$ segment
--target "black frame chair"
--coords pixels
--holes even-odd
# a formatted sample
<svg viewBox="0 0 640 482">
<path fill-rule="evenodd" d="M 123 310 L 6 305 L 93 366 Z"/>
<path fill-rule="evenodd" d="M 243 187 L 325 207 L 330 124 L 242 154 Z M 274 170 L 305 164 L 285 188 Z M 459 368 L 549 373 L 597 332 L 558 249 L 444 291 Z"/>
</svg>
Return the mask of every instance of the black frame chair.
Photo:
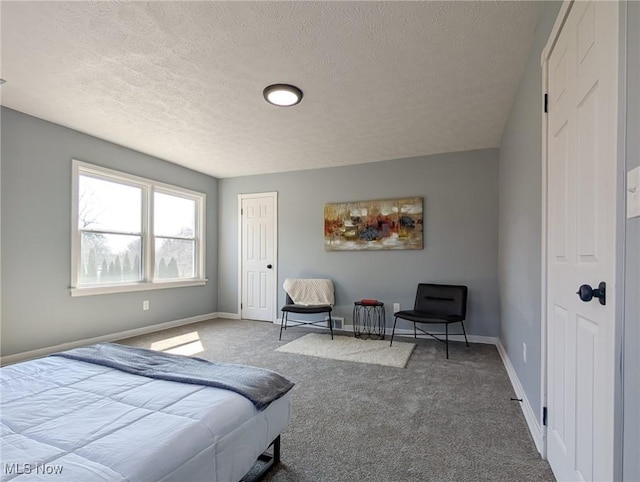
<svg viewBox="0 0 640 482">
<path fill-rule="evenodd" d="M 314 324 L 324 324 L 328 323 L 332 341 L 333 339 L 333 333 L 331 313 L 332 309 L 332 305 L 303 305 L 295 304 L 288 294 L 286 296 L 286 304 L 281 309 L 283 314 L 281 323 L 279 341 L 281 341 L 282 335 L 282 331 L 287 329 L 287 325 L 289 321 L 296 323 L 294 326 Z M 288 320 L 288 313 L 305 314 L 316 314 L 325 313 L 328 315 L 328 319 L 312 321 Z"/>
<path fill-rule="evenodd" d="M 417 338 L 417 331 L 432 337 L 446 345 L 446 358 L 449 359 L 449 324 L 460 322 L 467 347 L 469 346 L 464 325 L 466 317 L 467 299 L 468 290 L 467 286 L 420 283 L 417 288 L 416 296 L 413 310 L 407 310 L 396 312 L 390 345 L 392 344 L 398 318 L 413 322 L 414 326 L 414 338 Z M 420 328 L 416 328 L 416 323 L 445 324 L 445 336 L 444 340 Z"/>
</svg>

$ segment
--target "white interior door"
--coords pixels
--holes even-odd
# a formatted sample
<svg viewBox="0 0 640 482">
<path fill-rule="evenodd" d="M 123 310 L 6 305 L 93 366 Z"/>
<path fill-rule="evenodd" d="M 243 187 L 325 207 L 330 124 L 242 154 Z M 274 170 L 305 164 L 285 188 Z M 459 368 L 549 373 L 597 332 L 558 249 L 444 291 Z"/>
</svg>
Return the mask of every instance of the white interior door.
<svg viewBox="0 0 640 482">
<path fill-rule="evenodd" d="M 277 201 L 277 193 L 263 193 L 251 195 L 240 195 L 241 239 L 241 297 L 240 318 L 275 322 L 276 290 L 275 284 L 277 279 L 276 269 L 277 237 L 276 211 Z"/>
<path fill-rule="evenodd" d="M 547 180 L 547 370 L 547 457 L 558 480 L 613 480 L 614 414 L 615 258 L 616 178 L 617 150 L 618 2 L 578 1 L 573 4 L 547 61 L 549 94 Z M 582 301 L 576 292 L 583 283 L 596 288 L 600 282 L 606 282 L 606 305 L 596 298 L 588 302 Z"/>
</svg>

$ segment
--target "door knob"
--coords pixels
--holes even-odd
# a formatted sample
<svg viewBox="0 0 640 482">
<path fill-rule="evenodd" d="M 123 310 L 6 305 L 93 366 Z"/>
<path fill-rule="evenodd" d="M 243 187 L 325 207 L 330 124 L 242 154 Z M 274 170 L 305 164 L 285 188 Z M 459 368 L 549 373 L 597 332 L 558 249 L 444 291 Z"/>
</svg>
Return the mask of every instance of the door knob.
<svg viewBox="0 0 640 482">
<path fill-rule="evenodd" d="M 606 305 L 606 282 L 600 282 L 597 289 L 593 289 L 590 285 L 586 284 L 581 285 L 579 289 L 576 293 L 580 298 L 583 302 L 587 302 L 591 301 L 594 297 L 599 299 L 600 305 Z"/>
<path fill-rule="evenodd" d="M 267 267 L 267 269 L 272 269 L 272 264 L 268 264 Z"/>
</svg>

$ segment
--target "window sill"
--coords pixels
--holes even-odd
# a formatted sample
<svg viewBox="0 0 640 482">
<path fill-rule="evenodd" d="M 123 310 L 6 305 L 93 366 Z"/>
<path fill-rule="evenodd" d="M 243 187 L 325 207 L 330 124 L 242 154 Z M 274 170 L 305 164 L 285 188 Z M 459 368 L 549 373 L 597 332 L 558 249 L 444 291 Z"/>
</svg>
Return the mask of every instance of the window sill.
<svg viewBox="0 0 640 482">
<path fill-rule="evenodd" d="M 145 283 L 121 285 L 95 286 L 79 288 L 70 288 L 70 293 L 72 297 L 88 296 L 97 295 L 128 292 L 145 291 L 161 289 L 202 286 L 207 283 L 208 279 L 199 279 L 197 280 L 189 280 Z"/>
</svg>

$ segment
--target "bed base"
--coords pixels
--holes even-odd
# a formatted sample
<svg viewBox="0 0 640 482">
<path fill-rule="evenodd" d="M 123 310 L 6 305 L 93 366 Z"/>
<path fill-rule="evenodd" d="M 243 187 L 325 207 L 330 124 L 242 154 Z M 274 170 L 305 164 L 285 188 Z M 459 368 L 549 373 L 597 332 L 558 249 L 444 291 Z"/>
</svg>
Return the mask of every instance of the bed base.
<svg viewBox="0 0 640 482">
<path fill-rule="evenodd" d="M 266 451 L 259 456 L 254 466 L 244 478 L 240 482 L 259 482 L 269 473 L 272 468 L 280 462 L 280 435 L 278 435 Z M 271 448 L 271 452 L 269 452 L 269 448 Z"/>
</svg>

